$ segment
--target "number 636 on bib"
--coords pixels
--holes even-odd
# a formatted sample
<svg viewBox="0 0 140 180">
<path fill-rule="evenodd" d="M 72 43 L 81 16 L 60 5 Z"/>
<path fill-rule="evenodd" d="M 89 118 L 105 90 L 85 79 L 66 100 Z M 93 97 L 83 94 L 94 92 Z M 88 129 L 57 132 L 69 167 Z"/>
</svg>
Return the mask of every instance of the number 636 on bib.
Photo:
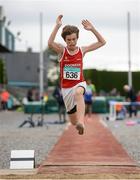
<svg viewBox="0 0 140 180">
<path fill-rule="evenodd" d="M 64 79 L 73 80 L 80 80 L 80 68 L 70 67 L 64 67 L 63 75 L 64 77 L 63 76 Z"/>
</svg>

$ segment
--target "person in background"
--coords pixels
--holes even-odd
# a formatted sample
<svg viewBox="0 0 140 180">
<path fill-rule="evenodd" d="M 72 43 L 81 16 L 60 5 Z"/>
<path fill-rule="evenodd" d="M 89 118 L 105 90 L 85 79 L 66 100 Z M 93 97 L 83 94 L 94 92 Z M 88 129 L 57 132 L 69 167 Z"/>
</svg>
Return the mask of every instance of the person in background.
<svg viewBox="0 0 140 180">
<path fill-rule="evenodd" d="M 136 117 L 137 115 L 137 105 L 135 104 L 137 100 L 137 97 L 135 92 L 133 88 L 128 85 L 124 85 L 123 88 L 126 94 L 126 101 L 131 103 L 130 104 L 128 107 L 129 117 L 132 117 L 133 112 Z"/>
<path fill-rule="evenodd" d="M 40 101 L 40 96 L 39 91 L 40 90 L 36 89 L 34 91 L 34 97 L 35 101 Z"/>
<path fill-rule="evenodd" d="M 117 90 L 118 89 L 114 88 L 110 91 L 110 96 L 117 96 Z"/>
<path fill-rule="evenodd" d="M 137 94 L 137 102 L 140 102 L 140 89 Z"/>
<path fill-rule="evenodd" d="M 55 89 L 54 90 L 53 95 L 56 100 L 58 104 L 58 109 L 59 107 L 58 111 L 59 109 L 59 120 L 61 124 L 61 122 L 65 123 L 66 121 L 66 113 L 65 106 L 62 95 L 61 89 L 59 84 L 57 84 Z M 63 122 L 62 119 L 62 115 L 63 117 Z"/>
<path fill-rule="evenodd" d="M 33 94 L 33 89 L 32 88 L 28 90 L 27 95 L 27 100 L 31 102 L 32 101 L 34 101 Z"/>
<path fill-rule="evenodd" d="M 46 91 L 44 94 L 44 98 L 43 99 L 46 104 L 48 100 L 49 99 L 48 94 Z"/>
<path fill-rule="evenodd" d="M 3 89 L 0 95 L 1 103 L 2 109 L 4 110 L 8 110 L 8 104 L 7 104 L 10 97 L 10 95 L 8 91 L 4 89 Z"/>
<path fill-rule="evenodd" d="M 88 79 L 87 82 L 87 84 L 84 96 L 85 104 L 85 115 L 88 115 L 88 117 L 91 117 L 92 111 L 92 105 L 93 97 L 94 97 L 96 93 L 96 89 L 94 83 L 93 85 L 90 79 Z"/>
<path fill-rule="evenodd" d="M 2 90 L 0 86 L 0 110 L 2 110 L 2 105 L 1 100 L 1 96 Z"/>
</svg>

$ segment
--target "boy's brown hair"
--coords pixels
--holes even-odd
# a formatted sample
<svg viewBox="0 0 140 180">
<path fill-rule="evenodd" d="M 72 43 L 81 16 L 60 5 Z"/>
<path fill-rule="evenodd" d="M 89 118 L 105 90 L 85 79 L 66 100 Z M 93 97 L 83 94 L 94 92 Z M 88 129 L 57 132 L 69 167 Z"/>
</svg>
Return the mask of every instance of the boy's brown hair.
<svg viewBox="0 0 140 180">
<path fill-rule="evenodd" d="M 78 39 L 79 35 L 79 29 L 75 26 L 70 25 L 66 25 L 63 29 L 61 35 L 64 40 L 65 40 L 67 35 L 72 35 L 70 34 L 76 33 Z"/>
</svg>

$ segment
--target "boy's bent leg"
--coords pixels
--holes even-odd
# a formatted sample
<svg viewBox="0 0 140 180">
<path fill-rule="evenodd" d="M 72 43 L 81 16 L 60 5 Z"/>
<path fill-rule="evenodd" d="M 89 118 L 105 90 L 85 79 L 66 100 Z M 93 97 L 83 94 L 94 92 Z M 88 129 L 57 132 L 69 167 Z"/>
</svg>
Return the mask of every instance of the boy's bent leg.
<svg viewBox="0 0 140 180">
<path fill-rule="evenodd" d="M 76 130 L 77 129 L 79 134 L 82 135 L 84 134 L 84 125 L 83 124 L 78 122 L 76 126 Z"/>
<path fill-rule="evenodd" d="M 84 127 L 83 123 L 80 123 L 77 119 L 77 112 L 71 114 L 67 114 L 69 115 L 70 122 L 75 126 L 76 126 L 76 130 L 77 129 L 79 134 L 81 135 L 84 134 Z"/>
<path fill-rule="evenodd" d="M 83 95 L 85 90 L 83 87 L 77 87 L 77 89 L 75 91 L 75 98 L 77 106 L 77 113 L 76 111 L 77 115 L 77 118 L 78 122 L 76 126 L 77 129 L 81 135 L 84 133 L 84 123 L 85 109 L 85 103 Z"/>
<path fill-rule="evenodd" d="M 72 114 L 68 114 L 69 116 L 69 118 L 72 124 L 75 125 L 76 125 L 76 129 L 77 129 L 79 134 L 82 135 L 84 132 L 84 125 L 82 123 L 78 122 L 77 117 L 77 112 L 76 112 Z"/>
<path fill-rule="evenodd" d="M 78 129 L 79 133 L 79 134 L 83 134 L 84 128 L 84 122 L 85 108 L 85 104 L 83 95 L 85 90 L 85 88 L 80 86 L 75 89 L 74 90 L 70 96 L 67 96 L 64 92 L 63 90 L 64 98 L 65 96 L 64 100 L 66 107 L 66 109 L 69 109 L 69 104 L 68 104 L 70 101 L 69 102 L 70 98 L 72 101 L 71 101 L 74 106 L 75 103 L 75 107 L 74 107 L 69 111 L 67 112 L 70 120 L 73 125 L 76 125 L 76 129 Z"/>
<path fill-rule="evenodd" d="M 84 88 L 82 87 L 77 87 L 77 89 L 75 91 L 75 98 L 77 106 L 77 117 L 79 122 L 83 124 L 84 124 L 84 120 L 85 110 L 85 103 L 83 95 L 84 93 Z"/>
<path fill-rule="evenodd" d="M 68 114 L 70 121 L 72 124 L 72 125 L 76 125 L 77 123 L 77 113 L 75 112 L 76 113 Z"/>
</svg>

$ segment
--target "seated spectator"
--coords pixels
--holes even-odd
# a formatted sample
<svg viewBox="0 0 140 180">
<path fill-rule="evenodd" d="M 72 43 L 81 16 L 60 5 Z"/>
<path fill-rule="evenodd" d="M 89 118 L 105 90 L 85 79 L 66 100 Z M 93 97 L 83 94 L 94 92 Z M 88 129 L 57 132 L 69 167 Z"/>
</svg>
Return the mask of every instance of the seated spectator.
<svg viewBox="0 0 140 180">
<path fill-rule="evenodd" d="M 136 117 L 137 115 L 137 105 L 135 103 L 137 99 L 136 94 L 133 88 L 127 85 L 123 85 L 125 86 L 123 88 L 126 93 L 126 101 L 129 102 L 130 102 L 130 104 L 128 108 L 129 113 L 129 117 L 132 117 L 133 112 Z"/>
<path fill-rule="evenodd" d="M 0 93 L 1 105 L 3 110 L 7 110 L 8 108 L 8 104 L 7 104 L 10 97 L 10 95 L 8 91 L 4 89 L 3 88 L 1 95 Z"/>
<path fill-rule="evenodd" d="M 34 92 L 34 100 L 36 101 L 40 101 L 40 94 L 38 89 L 35 89 Z"/>
<path fill-rule="evenodd" d="M 117 90 L 118 89 L 114 88 L 110 91 L 110 96 L 117 96 Z"/>
<path fill-rule="evenodd" d="M 137 94 L 137 102 L 140 102 L 140 89 Z"/>
<path fill-rule="evenodd" d="M 33 96 L 33 89 L 29 89 L 27 93 L 27 100 L 31 102 L 32 101 L 34 101 Z"/>
<path fill-rule="evenodd" d="M 117 115 L 116 119 L 120 119 L 123 120 L 125 118 L 127 110 L 126 112 L 126 110 L 125 106 L 121 104 L 117 103 L 119 104 L 116 104 L 115 108 L 116 112 L 116 117 Z"/>
<path fill-rule="evenodd" d="M 43 99 L 46 104 L 48 100 L 48 95 L 46 91 L 44 94 L 44 98 Z"/>
</svg>

